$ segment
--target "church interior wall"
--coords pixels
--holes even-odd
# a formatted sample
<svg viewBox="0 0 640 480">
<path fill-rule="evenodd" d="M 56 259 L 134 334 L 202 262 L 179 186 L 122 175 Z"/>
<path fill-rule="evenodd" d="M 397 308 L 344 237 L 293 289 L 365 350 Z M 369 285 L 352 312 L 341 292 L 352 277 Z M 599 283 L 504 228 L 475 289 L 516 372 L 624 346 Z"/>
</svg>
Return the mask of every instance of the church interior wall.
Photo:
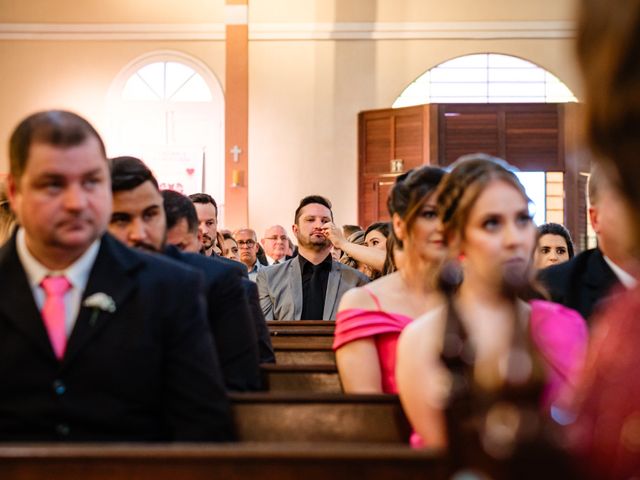
<svg viewBox="0 0 640 480">
<path fill-rule="evenodd" d="M 347 23 L 472 22 L 570 21 L 573 2 L 541 1 L 524 5 L 510 0 L 449 2 L 445 4 L 429 0 L 330 1 L 326 0 L 257 0 L 250 3 L 250 31 L 254 24 L 258 31 L 276 31 L 272 38 L 251 38 L 249 54 L 249 219 L 260 234 L 268 224 L 280 223 L 288 227 L 299 198 L 317 192 L 331 198 L 338 223 L 354 223 L 357 219 L 357 112 L 390 106 L 403 89 L 419 75 L 443 61 L 468 53 L 491 52 L 520 56 L 551 71 L 579 96 L 580 89 L 569 37 L 549 38 L 451 39 L 343 39 L 283 38 L 289 30 L 280 24 L 343 26 Z M 11 39 L 1 35 L 7 24 L 78 23 L 138 24 L 209 23 L 224 27 L 223 1 L 185 0 L 176 8 L 175 2 L 146 0 L 105 2 L 87 1 L 80 10 L 72 1 L 49 2 L 44 0 L 25 2 L 0 0 L 0 151 L 0 172 L 8 171 L 7 141 L 14 124 L 30 112 L 48 108 L 68 108 L 83 114 L 102 129 L 108 124 L 106 103 L 110 85 L 125 66 L 142 55 L 161 49 L 185 52 L 205 64 L 224 86 L 225 48 L 223 40 L 50 40 Z"/>
</svg>

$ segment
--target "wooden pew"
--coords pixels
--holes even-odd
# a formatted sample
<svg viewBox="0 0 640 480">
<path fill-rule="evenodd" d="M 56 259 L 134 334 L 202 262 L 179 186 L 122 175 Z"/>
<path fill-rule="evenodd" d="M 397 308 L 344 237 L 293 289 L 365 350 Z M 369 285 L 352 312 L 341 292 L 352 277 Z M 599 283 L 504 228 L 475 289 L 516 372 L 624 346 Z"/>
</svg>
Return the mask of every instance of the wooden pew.
<svg viewBox="0 0 640 480">
<path fill-rule="evenodd" d="M 262 364 L 261 367 L 265 389 L 270 392 L 295 392 L 318 393 L 342 393 L 342 388 L 336 365 L 335 364 L 313 365 Z"/>
<path fill-rule="evenodd" d="M 4 480 L 183 480 L 209 480 L 215 478 L 234 480 L 259 478 L 263 480 L 344 480 L 360 477 L 369 480 L 396 478 L 407 480 L 427 478 L 437 480 L 448 478 L 446 457 L 433 452 L 412 450 L 406 445 L 410 429 L 396 395 L 287 395 L 244 393 L 231 395 L 233 411 L 240 442 L 220 444 L 112 444 L 0 445 L 0 478 Z"/>
<path fill-rule="evenodd" d="M 423 451 L 413 451 L 406 446 L 392 445 L 322 444 L 239 443 L 235 444 L 177 444 L 25 445 L 0 445 L 0 477 L 4 480 L 207 480 L 217 479 L 234 480 L 259 478 L 263 480 L 348 480 L 359 478 L 373 480 L 397 478 L 408 480 L 429 478 L 434 480 L 447 479 L 445 458 L 436 454 Z"/>
<path fill-rule="evenodd" d="M 333 337 L 335 326 L 335 321 L 307 321 L 267 321 L 276 358 L 276 363 L 286 365 L 302 365 L 335 364 L 335 355 L 332 349 Z"/>
<path fill-rule="evenodd" d="M 235 424 L 241 441 L 276 442 L 338 442 L 407 444 L 411 429 L 396 395 L 360 395 L 248 393 L 236 393 L 231 396 Z"/>
</svg>

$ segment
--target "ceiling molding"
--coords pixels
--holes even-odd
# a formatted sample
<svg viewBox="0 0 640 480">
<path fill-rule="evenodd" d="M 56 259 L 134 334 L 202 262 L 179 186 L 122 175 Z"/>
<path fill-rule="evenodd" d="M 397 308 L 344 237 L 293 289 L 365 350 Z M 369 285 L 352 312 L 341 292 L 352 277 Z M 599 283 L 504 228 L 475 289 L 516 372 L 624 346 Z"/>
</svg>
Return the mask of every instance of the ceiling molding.
<svg viewBox="0 0 640 480">
<path fill-rule="evenodd" d="M 352 40 L 401 40 L 424 39 L 472 40 L 485 39 L 566 39 L 575 37 L 574 24 L 568 21 L 502 21 L 498 22 L 441 22 L 405 23 L 249 23 L 249 40 L 254 41 Z M 83 41 L 118 40 L 129 41 L 172 40 L 187 41 L 192 40 L 225 41 L 225 23 L 197 24 L 89 24 L 1 23 L 0 28 L 0 40 L 46 40 Z"/>
</svg>

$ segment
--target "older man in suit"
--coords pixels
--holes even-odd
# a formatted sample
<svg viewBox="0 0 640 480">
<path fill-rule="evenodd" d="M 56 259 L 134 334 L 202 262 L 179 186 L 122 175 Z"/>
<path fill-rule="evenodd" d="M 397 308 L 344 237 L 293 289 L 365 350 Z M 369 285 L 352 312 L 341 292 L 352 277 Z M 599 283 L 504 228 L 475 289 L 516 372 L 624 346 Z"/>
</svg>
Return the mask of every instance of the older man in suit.
<svg viewBox="0 0 640 480">
<path fill-rule="evenodd" d="M 267 320 L 335 320 L 339 300 L 348 289 L 366 284 L 369 280 L 365 275 L 352 268 L 333 260 L 331 254 L 331 243 L 324 233 L 323 226 L 333 220 L 330 202 L 322 196 L 312 195 L 302 199 L 295 213 L 295 219 L 292 229 L 298 240 L 298 256 L 282 263 L 265 268 L 258 272 L 257 281 L 261 307 Z"/>
<path fill-rule="evenodd" d="M 36 113 L 19 124 L 10 139 L 9 199 L 21 225 L 17 233 L 0 251 L 0 441 L 98 441 L 227 440 L 233 437 L 229 408 L 214 348 L 206 322 L 199 274 L 178 264 L 132 251 L 105 233 L 111 210 L 110 176 L 103 143 L 91 125 L 77 115 L 62 110 Z"/>
</svg>

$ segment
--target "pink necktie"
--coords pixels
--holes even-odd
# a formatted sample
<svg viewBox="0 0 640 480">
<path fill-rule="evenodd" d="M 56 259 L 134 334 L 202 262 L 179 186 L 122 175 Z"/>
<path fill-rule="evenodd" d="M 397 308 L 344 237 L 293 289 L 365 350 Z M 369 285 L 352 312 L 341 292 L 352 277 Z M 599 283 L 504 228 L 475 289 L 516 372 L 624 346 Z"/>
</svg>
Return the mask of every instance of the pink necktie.
<svg viewBox="0 0 640 480">
<path fill-rule="evenodd" d="M 42 280 L 41 285 L 45 292 L 46 296 L 44 305 L 42 311 L 42 316 L 55 354 L 58 359 L 62 358 L 65 351 L 67 339 L 65 321 L 65 310 L 64 295 L 69 289 L 72 286 L 65 276 L 48 276 Z"/>
</svg>

